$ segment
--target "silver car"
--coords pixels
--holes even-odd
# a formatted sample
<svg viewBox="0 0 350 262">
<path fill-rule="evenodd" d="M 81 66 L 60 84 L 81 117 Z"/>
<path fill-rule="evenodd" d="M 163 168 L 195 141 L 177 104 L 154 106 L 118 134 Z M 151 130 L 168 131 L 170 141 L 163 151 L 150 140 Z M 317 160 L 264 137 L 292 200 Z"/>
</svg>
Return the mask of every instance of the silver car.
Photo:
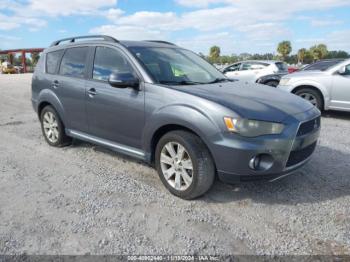
<svg viewBox="0 0 350 262">
<path fill-rule="evenodd" d="M 334 61 L 334 63 L 329 63 L 325 64 L 317 70 L 306 70 L 287 75 L 281 78 L 278 88 L 295 94 L 309 101 L 321 110 L 331 110 L 350 111 L 350 59 L 342 61 Z"/>
<path fill-rule="evenodd" d="M 241 80 L 249 82 L 254 82 L 261 77 L 268 75 L 280 73 L 288 74 L 288 67 L 286 63 L 280 61 L 252 60 L 244 61 L 233 64 L 221 70 L 228 78 L 233 79 Z"/>
</svg>

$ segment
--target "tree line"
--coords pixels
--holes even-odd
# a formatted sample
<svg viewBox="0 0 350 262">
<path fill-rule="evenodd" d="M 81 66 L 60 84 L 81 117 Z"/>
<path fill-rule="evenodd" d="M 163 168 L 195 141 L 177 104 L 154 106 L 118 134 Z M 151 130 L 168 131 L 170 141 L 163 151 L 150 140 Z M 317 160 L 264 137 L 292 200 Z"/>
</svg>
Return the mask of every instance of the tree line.
<svg viewBox="0 0 350 262">
<path fill-rule="evenodd" d="M 221 50 L 219 46 L 212 46 L 209 51 L 209 55 L 205 56 L 204 54 L 200 53 L 201 56 L 209 61 L 209 62 L 217 64 L 229 64 L 244 60 L 280 60 L 284 61 L 289 64 L 309 64 L 322 59 L 349 58 L 350 58 L 350 54 L 345 51 L 341 50 L 337 51 L 329 51 L 325 44 L 319 44 L 312 46 L 308 49 L 304 48 L 299 49 L 296 54 L 292 54 L 292 46 L 290 41 L 281 41 L 276 48 L 277 54 L 270 53 L 262 54 L 252 54 L 246 53 L 227 55 L 221 55 Z"/>
</svg>

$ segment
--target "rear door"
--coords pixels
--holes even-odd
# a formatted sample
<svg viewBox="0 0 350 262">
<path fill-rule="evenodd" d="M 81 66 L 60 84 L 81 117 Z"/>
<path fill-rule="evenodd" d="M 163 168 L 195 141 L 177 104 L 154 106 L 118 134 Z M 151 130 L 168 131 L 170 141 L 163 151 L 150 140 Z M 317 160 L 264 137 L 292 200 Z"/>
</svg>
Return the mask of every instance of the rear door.
<svg viewBox="0 0 350 262">
<path fill-rule="evenodd" d="M 61 61 L 60 65 L 57 76 L 56 74 L 52 79 L 52 84 L 61 102 L 65 112 L 66 128 L 84 132 L 88 131 L 85 107 L 85 80 L 87 60 L 89 51 L 89 47 L 75 47 L 66 49 Z"/>
<path fill-rule="evenodd" d="M 332 76 L 333 78 L 333 82 L 331 94 L 331 104 L 330 106 L 335 109 L 343 109 L 350 110 L 350 65 L 349 63 L 346 67 L 345 73 L 341 75 L 340 74 L 336 74 Z"/>
<path fill-rule="evenodd" d="M 140 78 L 140 76 L 132 65 L 130 61 L 122 51 L 116 48 L 102 46 L 98 46 L 95 51 L 94 58 L 89 78 L 86 84 L 87 89 L 86 102 L 86 106 L 89 128 L 89 134 L 107 140 L 132 147 L 142 149 L 142 134 L 144 126 L 144 88 L 141 86 L 139 91 L 133 88 L 119 88 L 113 87 L 108 83 L 108 79 L 111 73 L 132 73 Z"/>
<path fill-rule="evenodd" d="M 261 65 L 263 64 L 252 62 L 243 62 L 241 67 L 241 71 L 239 73 L 240 79 L 244 81 L 251 82 L 255 82 L 258 77 L 260 76 L 259 74 L 266 66 Z"/>
</svg>

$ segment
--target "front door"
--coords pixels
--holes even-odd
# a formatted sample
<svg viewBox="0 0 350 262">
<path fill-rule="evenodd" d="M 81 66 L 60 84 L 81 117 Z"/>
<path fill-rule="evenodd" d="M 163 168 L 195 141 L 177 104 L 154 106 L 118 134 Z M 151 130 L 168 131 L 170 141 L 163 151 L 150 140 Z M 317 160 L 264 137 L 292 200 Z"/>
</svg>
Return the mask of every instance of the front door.
<svg viewBox="0 0 350 262">
<path fill-rule="evenodd" d="M 105 47 L 96 47 L 92 70 L 91 79 L 87 81 L 86 88 L 86 107 L 89 129 L 89 134 L 107 140 L 132 147 L 142 149 L 142 133 L 144 125 L 144 88 L 141 86 L 139 90 L 132 88 L 119 88 L 113 87 L 108 83 L 108 79 L 111 73 L 124 73 L 128 72 L 136 75 L 134 70 L 129 61 L 123 53 L 115 48 Z"/>
<path fill-rule="evenodd" d="M 350 63 L 348 66 L 347 64 L 344 74 L 337 74 L 333 75 L 333 80 L 331 96 L 331 102 L 330 106 L 335 109 L 341 109 L 350 110 Z"/>
</svg>

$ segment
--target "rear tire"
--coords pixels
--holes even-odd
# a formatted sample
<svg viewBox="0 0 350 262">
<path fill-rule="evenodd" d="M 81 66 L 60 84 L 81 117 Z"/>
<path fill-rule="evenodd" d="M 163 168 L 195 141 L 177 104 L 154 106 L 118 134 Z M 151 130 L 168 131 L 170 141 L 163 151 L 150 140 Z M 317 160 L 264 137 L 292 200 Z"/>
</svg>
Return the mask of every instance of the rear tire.
<svg viewBox="0 0 350 262">
<path fill-rule="evenodd" d="M 155 157 L 155 162 L 157 171 L 162 182 L 169 191 L 174 195 L 187 200 L 196 198 L 207 192 L 211 187 L 214 181 L 215 175 L 215 167 L 214 162 L 206 146 L 198 136 L 186 131 L 173 131 L 164 135 L 159 141 L 156 148 Z"/>
<path fill-rule="evenodd" d="M 311 88 L 301 88 L 295 92 L 295 94 L 311 103 L 321 111 L 323 110 L 323 101 L 322 97 L 319 92 Z"/>
<path fill-rule="evenodd" d="M 54 108 L 52 106 L 48 105 L 49 106 L 44 107 L 42 111 L 41 110 L 40 118 L 41 126 L 44 137 L 47 143 L 51 146 L 57 147 L 61 147 L 66 146 L 71 144 L 72 139 L 65 134 L 65 129 L 63 124 L 58 114 Z"/>
</svg>

